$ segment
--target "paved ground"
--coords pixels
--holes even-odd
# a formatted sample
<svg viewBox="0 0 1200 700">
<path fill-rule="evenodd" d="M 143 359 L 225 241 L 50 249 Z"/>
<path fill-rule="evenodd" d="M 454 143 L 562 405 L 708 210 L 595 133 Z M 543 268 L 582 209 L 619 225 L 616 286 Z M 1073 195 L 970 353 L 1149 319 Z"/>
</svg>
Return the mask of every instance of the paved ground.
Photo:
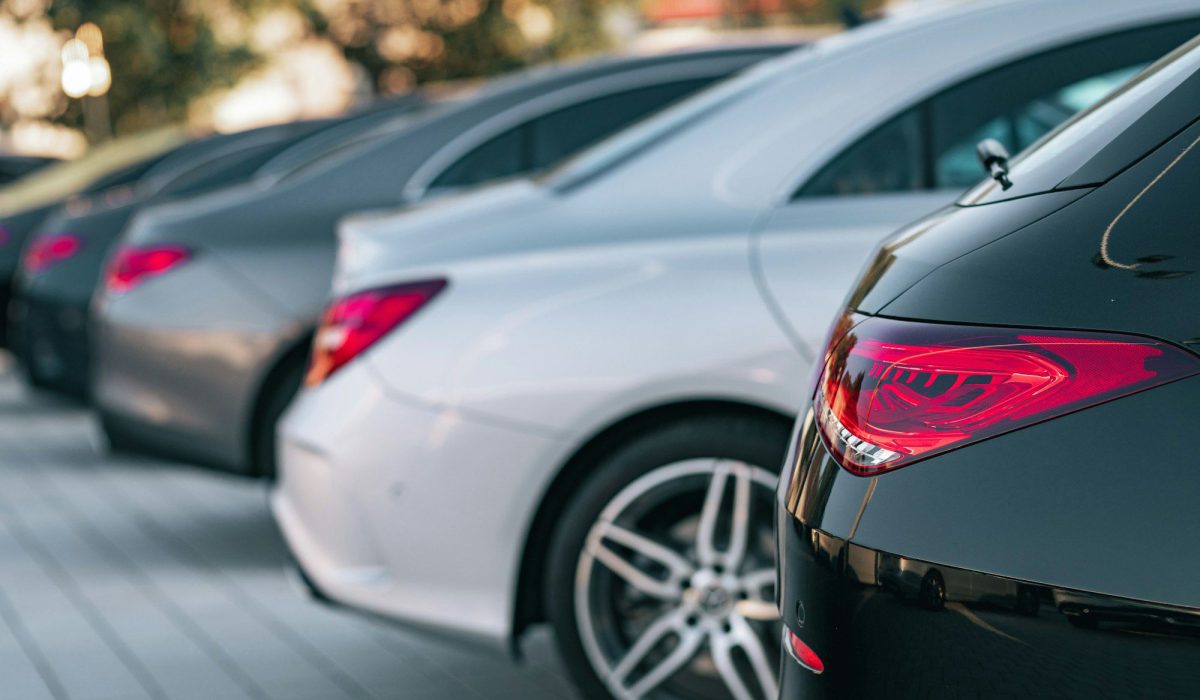
<svg viewBox="0 0 1200 700">
<path fill-rule="evenodd" d="M 305 599 L 284 576 L 284 550 L 267 512 L 264 492 L 254 484 L 163 463 L 103 457 L 94 447 L 94 430 L 86 412 L 25 393 L 4 369 L 0 356 L 0 697 L 17 699 L 268 698 L 331 700 L 342 698 L 466 699 L 505 698 L 573 698 L 546 634 L 531 639 L 527 664 L 513 667 L 506 658 L 461 649 L 321 607 Z"/>
</svg>

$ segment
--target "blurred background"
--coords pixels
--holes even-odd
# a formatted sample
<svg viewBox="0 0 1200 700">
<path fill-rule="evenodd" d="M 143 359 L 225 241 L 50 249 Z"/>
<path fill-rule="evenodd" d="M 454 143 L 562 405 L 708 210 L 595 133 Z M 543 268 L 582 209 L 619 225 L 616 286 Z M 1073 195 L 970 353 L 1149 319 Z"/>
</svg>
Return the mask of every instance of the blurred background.
<svg viewBox="0 0 1200 700">
<path fill-rule="evenodd" d="M 483 78 L 525 66 L 612 50 L 645 51 L 734 40 L 750 35 L 807 38 L 828 33 L 883 4 L 883 0 L 3 0 L 0 9 L 0 119 L 0 150 L 9 154 L 71 158 L 110 138 L 165 129 L 227 132 L 281 122 L 333 115 L 375 96 L 398 96 L 419 87 L 435 88 Z"/>
</svg>

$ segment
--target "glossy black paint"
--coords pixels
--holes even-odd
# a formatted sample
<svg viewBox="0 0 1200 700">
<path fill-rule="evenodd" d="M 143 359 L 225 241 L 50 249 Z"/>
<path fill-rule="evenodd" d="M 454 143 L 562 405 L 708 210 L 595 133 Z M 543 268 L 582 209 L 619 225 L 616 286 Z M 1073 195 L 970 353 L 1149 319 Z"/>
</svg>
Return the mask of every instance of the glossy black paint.
<svg viewBox="0 0 1200 700">
<path fill-rule="evenodd" d="M 818 675 L 785 658 L 781 697 L 1195 697 L 1200 683 L 1200 566 L 1193 547 L 1200 538 L 1200 478 L 1195 447 L 1200 405 L 1200 377 L 1196 375 L 1006 433 L 868 479 L 850 474 L 833 459 L 808 415 L 804 418 L 779 492 L 780 606 L 784 623 L 823 659 L 826 671 Z M 1199 335 L 1200 199 L 1192 192 L 1200 177 L 1200 102 L 1180 129 L 1142 121 L 1107 135 L 1113 144 L 1129 129 L 1141 129 L 1149 150 L 1096 184 L 981 205 L 946 209 L 900 232 L 882 247 L 847 300 L 850 312 L 835 335 L 868 314 L 943 323 L 1108 331 L 1149 336 L 1194 349 Z"/>
<path fill-rule="evenodd" d="M 1200 177 L 1200 150 L 1187 151 L 1200 140 L 1200 124 L 1194 124 L 1134 166 L 1065 207 L 1013 232 L 998 220 L 993 226 L 986 213 L 961 212 L 984 243 L 972 250 L 954 232 L 948 218 L 882 254 L 908 260 L 904 263 L 876 261 L 875 266 L 902 267 L 916 261 L 934 269 L 897 297 L 877 306 L 880 315 L 982 324 L 1038 326 L 1121 331 L 1154 336 L 1180 343 L 1200 337 L 1200 314 L 1184 313 L 1178 305 L 1200 299 L 1200 240 L 1196 224 L 1200 219 L 1200 199 L 1195 193 Z M 1040 197 L 989 205 L 979 210 L 1037 208 Z"/>
<path fill-rule="evenodd" d="M 1190 378 L 1005 435 L 867 480 L 850 474 L 835 464 L 809 423 L 802 428 L 790 488 L 784 491 L 779 528 L 784 566 L 781 601 L 785 622 L 822 656 L 828 670 L 820 678 L 786 660 L 783 698 L 957 696 L 1095 697 L 1099 691 L 1115 697 L 1186 697 L 1200 684 L 1200 565 L 1188 544 L 1200 536 L 1200 518 L 1193 509 L 1200 475 L 1185 459 L 1147 459 L 1146 438 L 1153 435 L 1155 455 L 1186 455 L 1194 441 L 1195 407 L 1200 405 L 1200 378 Z"/>
</svg>

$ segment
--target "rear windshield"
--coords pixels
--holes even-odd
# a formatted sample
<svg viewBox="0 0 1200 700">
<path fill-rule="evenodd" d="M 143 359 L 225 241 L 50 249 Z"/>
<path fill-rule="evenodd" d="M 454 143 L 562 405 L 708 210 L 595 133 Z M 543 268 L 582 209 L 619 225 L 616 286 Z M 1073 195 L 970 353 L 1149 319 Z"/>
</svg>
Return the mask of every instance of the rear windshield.
<svg viewBox="0 0 1200 700">
<path fill-rule="evenodd" d="M 960 205 L 984 204 L 1057 189 L 1100 184 L 1152 150 L 1200 116 L 1197 98 L 1200 92 L 1200 37 L 1197 37 L 1154 64 L 1094 106 L 1078 114 L 1034 144 L 1011 162 L 1009 176 L 1013 186 L 1006 190 L 990 178 L 966 193 L 960 201 Z"/>
<path fill-rule="evenodd" d="M 736 77 L 720 82 L 716 86 L 706 89 L 588 149 L 548 172 L 541 180 L 546 186 L 558 191 L 564 191 L 593 179 L 669 137 L 677 135 L 714 113 L 773 82 L 776 76 L 791 67 L 794 53 L 808 51 L 808 47 L 801 47 L 780 57 L 769 59 L 754 65 Z"/>
<path fill-rule="evenodd" d="M 406 128 L 423 116 L 431 109 L 431 104 L 416 103 L 395 108 L 382 109 L 353 116 L 325 128 L 294 144 L 267 162 L 255 173 L 255 177 L 273 180 L 291 179 L 333 160 L 365 143 L 373 141 Z"/>
</svg>

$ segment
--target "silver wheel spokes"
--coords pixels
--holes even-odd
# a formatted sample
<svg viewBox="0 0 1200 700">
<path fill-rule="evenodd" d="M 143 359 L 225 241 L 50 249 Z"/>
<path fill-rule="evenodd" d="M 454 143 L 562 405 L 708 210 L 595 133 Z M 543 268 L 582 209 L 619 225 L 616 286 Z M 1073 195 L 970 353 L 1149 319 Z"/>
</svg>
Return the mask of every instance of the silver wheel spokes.
<svg viewBox="0 0 1200 700">
<path fill-rule="evenodd" d="M 773 491 L 775 475 L 739 462 L 719 460 L 692 460 L 662 467 L 629 485 L 609 504 L 591 530 L 580 562 L 576 585 L 576 610 L 585 649 L 611 691 L 620 698 L 644 698 L 690 664 L 706 650 L 721 682 L 735 700 L 753 700 L 776 697 L 778 690 L 770 654 L 743 612 L 756 611 L 755 619 L 762 619 L 761 611 L 773 606 L 774 568 L 761 566 L 745 572 L 752 537 L 751 504 L 753 489 L 756 485 Z M 691 551 L 682 552 L 616 522 L 626 508 L 654 489 L 678 478 L 695 478 L 698 474 L 709 478 Z M 608 659 L 601 651 L 589 602 L 592 570 L 596 562 L 637 592 L 658 602 L 666 610 L 648 624 L 617 659 Z M 739 653 L 745 662 L 737 663 Z"/>
</svg>

